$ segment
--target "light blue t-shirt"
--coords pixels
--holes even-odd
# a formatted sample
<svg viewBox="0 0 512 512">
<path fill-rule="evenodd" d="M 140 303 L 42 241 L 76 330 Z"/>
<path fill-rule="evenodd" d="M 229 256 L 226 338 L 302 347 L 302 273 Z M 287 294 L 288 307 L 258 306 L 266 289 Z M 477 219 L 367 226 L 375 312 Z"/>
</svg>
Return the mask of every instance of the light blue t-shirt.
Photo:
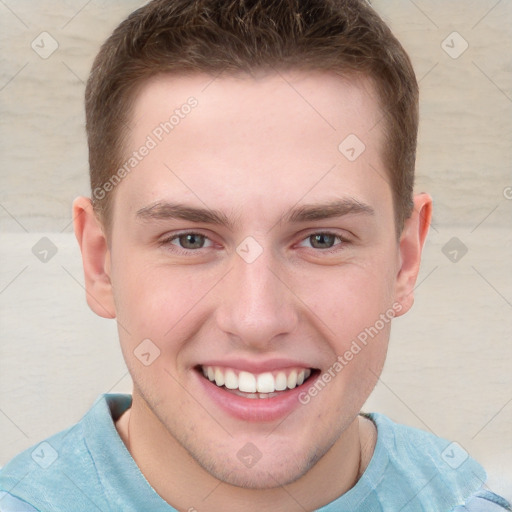
<svg viewBox="0 0 512 512">
<path fill-rule="evenodd" d="M 131 395 L 106 394 L 100 397 L 80 422 L 72 427 L 21 453 L 0 470 L 0 512 L 146 512 L 177 512 L 157 494 L 144 477 L 119 436 L 114 423 L 131 404 Z M 317 512 L 502 512 L 512 510 L 504 499 L 481 489 L 487 477 L 482 467 L 459 446 L 420 430 L 394 423 L 384 415 L 374 413 L 367 415 L 376 424 L 378 435 L 374 454 L 364 474 L 353 488 Z"/>
</svg>

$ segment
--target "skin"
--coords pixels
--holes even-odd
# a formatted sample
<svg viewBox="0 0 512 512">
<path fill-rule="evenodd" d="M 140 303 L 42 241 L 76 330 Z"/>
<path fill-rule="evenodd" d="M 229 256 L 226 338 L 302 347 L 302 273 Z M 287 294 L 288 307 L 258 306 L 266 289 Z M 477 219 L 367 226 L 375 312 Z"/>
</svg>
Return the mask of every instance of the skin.
<svg viewBox="0 0 512 512">
<path fill-rule="evenodd" d="M 377 435 L 374 424 L 358 414 L 379 378 L 385 359 L 390 331 L 389 322 L 319 394 L 280 421 L 260 422 L 242 421 L 221 410 L 202 390 L 195 367 L 202 362 L 237 357 L 254 362 L 280 356 L 302 361 L 325 373 L 364 328 L 370 327 L 394 304 L 401 315 L 411 308 L 421 253 L 431 217 L 431 198 L 424 193 L 414 197 L 415 208 L 400 237 L 396 238 L 392 193 L 382 160 L 383 128 L 376 95 L 368 81 L 298 71 L 256 77 L 160 76 L 144 84 L 135 101 L 127 154 L 141 146 L 150 132 L 192 95 L 199 103 L 115 188 L 112 223 L 108 238 L 87 197 L 74 201 L 75 232 L 82 251 L 89 306 L 100 316 L 117 319 L 122 350 L 134 383 L 132 408 L 117 422 L 118 431 L 148 481 L 163 499 L 179 510 L 221 511 L 252 510 L 300 511 L 320 508 L 353 487 L 371 459 Z M 160 202 L 173 202 L 221 211 L 235 226 L 168 218 L 140 217 L 136 212 Z M 341 216 L 293 223 L 285 216 L 300 205 L 322 205 L 338 200 L 364 202 L 373 212 L 348 213 Z M 352 132 L 365 143 L 366 150 L 351 163 L 337 147 Z M 160 356 L 145 367 L 132 352 L 147 337 L 160 349 Z M 235 250 L 247 236 L 255 238 L 263 252 L 253 263 L 247 263 Z M 251 469 L 241 464 L 236 453 L 250 441 L 263 455 Z M 168 238 L 184 231 L 206 235 L 204 248 L 180 247 L 180 240 Z M 327 231 L 335 234 L 331 248 L 317 247 L 310 236 Z"/>
</svg>

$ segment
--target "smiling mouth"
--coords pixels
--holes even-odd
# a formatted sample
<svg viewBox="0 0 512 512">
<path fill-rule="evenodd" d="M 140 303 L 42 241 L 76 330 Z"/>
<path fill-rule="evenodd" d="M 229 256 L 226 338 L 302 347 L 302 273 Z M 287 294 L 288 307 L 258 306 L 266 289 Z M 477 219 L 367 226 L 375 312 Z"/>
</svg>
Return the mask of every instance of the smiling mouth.
<svg viewBox="0 0 512 512">
<path fill-rule="evenodd" d="M 218 387 L 228 392 L 245 398 L 256 399 L 266 399 L 276 397 L 300 386 L 317 374 L 319 370 L 312 368 L 289 368 L 276 371 L 255 374 L 245 371 L 215 366 L 201 366 L 196 368 L 202 376 Z"/>
</svg>

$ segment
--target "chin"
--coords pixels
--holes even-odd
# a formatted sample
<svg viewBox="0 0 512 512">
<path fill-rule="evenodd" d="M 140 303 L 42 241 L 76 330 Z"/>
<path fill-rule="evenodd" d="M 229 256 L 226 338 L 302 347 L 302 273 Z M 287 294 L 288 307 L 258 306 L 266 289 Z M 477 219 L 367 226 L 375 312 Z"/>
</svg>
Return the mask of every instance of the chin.
<svg viewBox="0 0 512 512">
<path fill-rule="evenodd" d="M 238 464 L 234 467 L 226 467 L 204 468 L 213 476 L 220 481 L 232 486 L 246 489 L 261 490 L 278 488 L 284 485 L 288 485 L 300 479 L 307 472 L 309 468 L 290 467 L 288 462 L 287 467 L 279 468 L 272 464 L 266 464 L 267 467 L 240 468 Z"/>
<path fill-rule="evenodd" d="M 284 453 L 278 449 L 266 451 L 272 454 L 271 458 L 262 454 L 258 461 L 249 461 L 250 467 L 246 467 L 238 458 L 226 457 L 226 450 L 221 454 L 211 453 L 198 457 L 191 453 L 196 462 L 206 471 L 218 480 L 225 483 L 239 488 L 259 490 L 276 488 L 294 483 L 311 470 L 320 459 L 327 453 L 334 442 L 318 447 L 311 447 L 308 453 L 291 452 L 286 449 Z"/>
</svg>

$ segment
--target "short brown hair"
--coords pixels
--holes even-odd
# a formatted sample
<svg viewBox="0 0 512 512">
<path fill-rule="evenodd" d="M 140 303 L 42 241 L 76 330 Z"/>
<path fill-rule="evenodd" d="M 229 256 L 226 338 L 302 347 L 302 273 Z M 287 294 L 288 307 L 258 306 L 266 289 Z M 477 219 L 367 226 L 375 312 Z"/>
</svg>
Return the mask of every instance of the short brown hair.
<svg viewBox="0 0 512 512">
<path fill-rule="evenodd" d="M 397 233 L 401 232 L 404 221 L 411 215 L 418 122 L 418 86 L 409 57 L 391 31 L 366 0 L 153 0 L 133 13 L 118 26 L 102 47 L 94 62 L 86 89 L 85 99 L 91 185 L 95 210 L 108 227 L 110 216 L 111 194 L 98 198 L 94 192 L 111 178 L 123 161 L 123 150 L 131 109 L 137 90 L 143 82 L 159 73 L 202 72 L 212 74 L 294 69 L 310 71 L 331 71 L 346 75 L 357 74 L 370 78 L 377 92 L 384 121 L 385 144 L 383 157 L 389 176 L 393 193 Z"/>
</svg>

